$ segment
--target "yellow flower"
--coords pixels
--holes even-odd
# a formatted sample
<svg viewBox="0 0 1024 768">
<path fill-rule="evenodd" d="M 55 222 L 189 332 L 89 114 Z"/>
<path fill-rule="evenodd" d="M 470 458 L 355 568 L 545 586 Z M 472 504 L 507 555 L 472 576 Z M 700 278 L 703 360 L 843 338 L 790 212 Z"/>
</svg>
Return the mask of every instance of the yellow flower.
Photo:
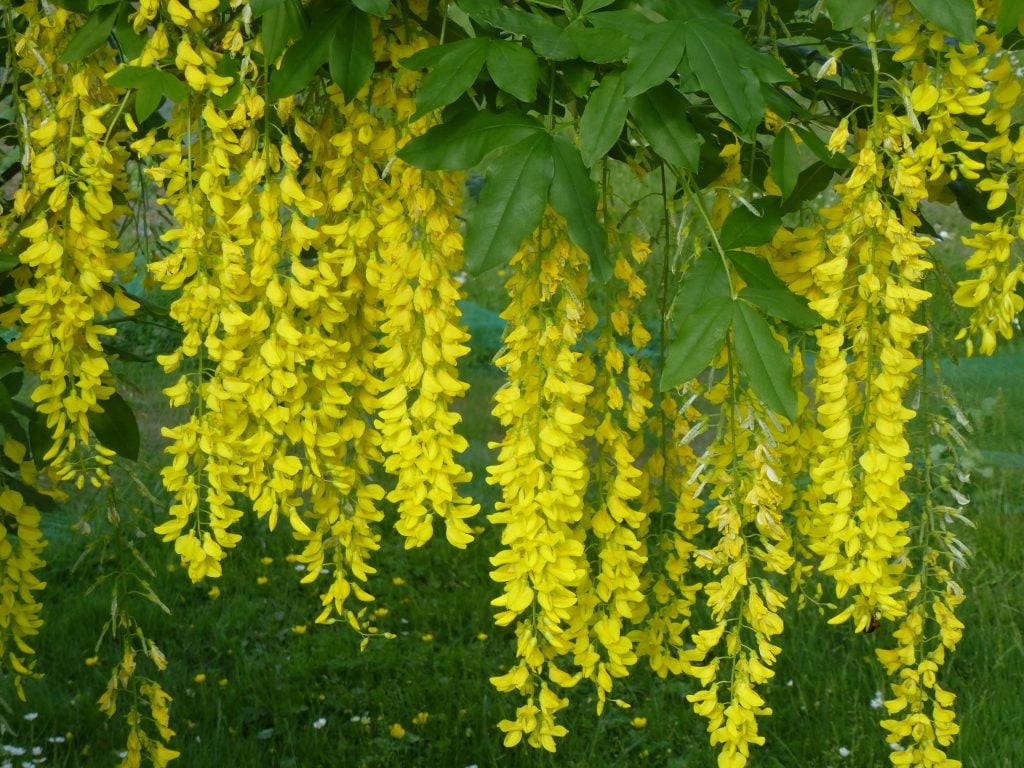
<svg viewBox="0 0 1024 768">
<path fill-rule="evenodd" d="M 405 734 L 405 730 L 401 724 L 395 723 L 390 726 L 389 731 L 390 736 L 395 739 L 399 739 L 403 738 Z"/>
</svg>

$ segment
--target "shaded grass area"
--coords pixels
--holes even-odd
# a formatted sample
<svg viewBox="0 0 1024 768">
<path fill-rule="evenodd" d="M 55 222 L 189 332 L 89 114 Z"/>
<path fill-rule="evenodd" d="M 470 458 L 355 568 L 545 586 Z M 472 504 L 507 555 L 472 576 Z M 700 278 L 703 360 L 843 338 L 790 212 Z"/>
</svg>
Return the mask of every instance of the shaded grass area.
<svg viewBox="0 0 1024 768">
<path fill-rule="evenodd" d="M 284 529 L 268 535 L 256 520 L 242 523 L 243 542 L 227 561 L 223 580 L 193 586 L 178 566 L 173 550 L 148 532 L 162 515 L 159 491 L 160 440 L 156 426 L 166 415 L 158 375 L 147 381 L 132 374 L 135 385 L 125 393 L 143 416 L 145 459 L 119 476 L 113 492 L 82 496 L 48 518 L 46 626 L 36 645 L 44 679 L 27 683 L 28 704 L 16 702 L 5 684 L 7 744 L 40 748 L 48 766 L 114 765 L 124 742 L 123 721 L 102 716 L 95 704 L 120 653 L 120 644 L 98 635 L 110 612 L 110 581 L 87 592 L 100 576 L 122 565 L 144 573 L 132 550 L 154 570 L 150 582 L 171 613 L 136 595 L 128 607 L 171 662 L 160 683 L 174 696 L 172 719 L 181 766 L 455 766 L 660 766 L 696 768 L 715 764 L 703 725 L 683 697 L 693 689 L 685 680 L 660 680 L 641 668 L 615 690 L 631 709 L 610 706 L 602 719 L 595 718 L 593 693 L 580 689 L 565 719 L 570 732 L 555 756 L 523 748 L 505 750 L 494 723 L 514 713 L 515 698 L 494 692 L 487 679 L 505 669 L 515 654 L 511 632 L 493 627 L 489 602 L 499 591 L 488 578 L 488 558 L 499 546 L 497 531 L 486 528 L 470 548 L 454 551 L 439 537 L 422 549 L 407 551 L 390 535 L 375 561 L 380 571 L 369 587 L 378 599 L 377 628 L 397 635 L 394 640 L 374 639 L 360 652 L 360 638 L 345 626 L 319 627 L 310 620 L 320 611 L 315 586 L 303 586 L 287 555 L 294 547 Z M 964 731 L 955 752 L 970 768 L 1001 768 L 1015 763 L 1024 660 L 1024 516 L 1021 512 L 1024 394 L 1016 384 L 1024 372 L 1024 354 L 1013 350 L 997 358 L 967 361 L 944 372 L 976 426 L 979 448 L 972 515 L 978 527 L 964 536 L 975 551 L 974 567 L 962 578 L 970 598 L 961 612 L 968 631 L 948 671 L 947 686 L 959 694 L 958 713 Z M 889 751 L 877 723 L 883 712 L 872 705 L 885 680 L 873 659 L 875 646 L 892 642 L 885 634 L 855 635 L 846 627 L 831 627 L 811 609 L 789 612 L 778 673 L 765 695 L 775 714 L 762 722 L 767 745 L 757 751 L 751 765 L 775 768 L 885 765 Z M 461 408 L 472 447 L 466 459 L 475 476 L 471 492 L 484 503 L 481 525 L 495 491 L 483 481 L 491 458 L 485 444 L 500 434 L 488 413 L 498 375 L 482 364 L 487 346 L 474 350 L 470 395 Z M 93 508 L 89 535 L 69 529 L 86 505 Z"/>
</svg>

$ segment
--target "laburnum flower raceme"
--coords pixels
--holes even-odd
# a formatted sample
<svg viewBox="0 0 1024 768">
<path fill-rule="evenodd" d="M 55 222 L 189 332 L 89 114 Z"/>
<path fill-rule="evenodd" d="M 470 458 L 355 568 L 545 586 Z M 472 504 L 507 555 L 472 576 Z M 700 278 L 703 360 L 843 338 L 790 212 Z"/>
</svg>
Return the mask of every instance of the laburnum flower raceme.
<svg viewBox="0 0 1024 768">
<path fill-rule="evenodd" d="M 0 656 L 17 684 L 36 673 L 29 641 L 41 626 L 42 502 L 67 485 L 108 484 L 115 453 L 105 436 L 119 397 L 112 362 L 118 327 L 147 307 L 126 286 L 165 292 L 181 342 L 156 361 L 170 375 L 162 480 L 169 502 L 155 527 L 193 581 L 221 577 L 248 517 L 289 530 L 304 583 L 322 582 L 318 623 L 346 622 L 367 641 L 376 635 L 371 582 L 389 527 L 412 549 L 441 532 L 454 548 L 472 545 L 476 523 L 494 526 L 501 542 L 491 561 L 496 624 L 515 635 L 515 661 L 491 682 L 520 699 L 498 725 L 505 742 L 556 751 L 573 688 L 593 686 L 598 713 L 622 701 L 616 685 L 642 662 L 660 677 L 685 676 L 688 704 L 704 719 L 721 768 L 743 768 L 759 744 L 788 614 L 813 590 L 827 621 L 861 634 L 885 626 L 876 654 L 890 682 L 883 728 L 894 765 L 954 767 L 955 695 L 942 682 L 942 665 L 960 640 L 966 548 L 956 536 L 967 500 L 956 405 L 942 387 L 933 332 L 945 303 L 966 310 L 953 334 L 969 354 L 991 354 L 1014 334 L 1023 305 L 1019 189 L 1024 140 L 1016 111 L 1021 94 L 1005 0 L 980 0 L 955 41 L 921 2 L 895 1 L 820 40 L 821 62 L 796 62 L 781 44 L 783 11 L 735 11 L 735 21 L 620 12 L 613 26 L 682 40 L 697 26 L 743 49 L 743 95 L 705 74 L 695 44 L 667 63 L 637 42 L 621 57 L 590 52 L 575 34 L 603 35 L 597 2 L 558 26 L 544 13 L 421 2 L 339 4 L 329 21 L 357 41 L 342 52 L 325 32 L 284 21 L 283 4 L 225 0 L 138 0 L 77 12 L 84 3 L 26 0 L 4 11 L 22 162 L 3 226 L 5 360 L 29 372 L 28 402 L 4 407 L 0 491 Z M 456 403 L 469 389 L 459 366 L 471 349 L 460 309 L 473 210 L 493 208 L 498 182 L 468 202 L 465 168 L 484 169 L 496 155 L 507 168 L 522 136 L 554 153 L 540 177 L 550 203 L 502 266 L 504 326 L 492 415 L 500 429 L 485 475 L 497 501 L 470 498 L 466 432 Z M 114 613 L 118 655 L 99 705 L 110 716 L 128 700 L 126 766 L 171 761 L 170 695 L 138 666 L 168 663 L 130 615 Z M 960 243 L 969 251 L 951 291 L 933 277 L 940 258 L 924 205 L 955 201 L 973 212 Z M 683 345 L 698 360 L 688 381 L 665 381 L 666 356 Z M 402 149 L 425 137 L 461 161 L 414 163 Z M 738 323 L 755 322 L 772 353 L 752 365 Z M 694 334 L 706 292 L 725 310 Z M 861 100 L 832 98 L 853 83 L 871 90 Z M 952 415 L 919 408 L 938 392 Z M 492 227 L 496 238 L 520 224 L 508 217 Z M 304 18 L 322 7 L 288 2 Z"/>
</svg>

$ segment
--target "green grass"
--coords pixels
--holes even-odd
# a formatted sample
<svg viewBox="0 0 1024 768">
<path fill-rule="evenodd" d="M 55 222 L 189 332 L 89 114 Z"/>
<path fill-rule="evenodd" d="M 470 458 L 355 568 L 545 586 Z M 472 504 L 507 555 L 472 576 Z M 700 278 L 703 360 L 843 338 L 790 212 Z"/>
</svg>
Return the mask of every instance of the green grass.
<svg viewBox="0 0 1024 768">
<path fill-rule="evenodd" d="M 514 710 L 514 698 L 496 693 L 487 681 L 514 658 L 510 633 L 493 627 L 489 602 L 498 592 L 488 577 L 488 558 L 499 546 L 496 532 L 487 528 L 470 548 L 456 552 L 439 538 L 420 550 L 405 551 L 392 535 L 375 560 L 381 571 L 371 587 L 385 613 L 376 624 L 397 638 L 374 640 L 360 653 L 358 637 L 344 626 L 318 627 L 311 620 L 319 610 L 314 588 L 298 585 L 299 575 L 286 559 L 292 543 L 285 533 L 266 534 L 254 520 L 243 523 L 243 542 L 227 561 L 217 599 L 208 592 L 213 584 L 191 585 L 170 549 L 148 532 L 160 515 L 158 422 L 165 416 L 158 375 L 129 373 L 135 384 L 126 394 L 143 418 L 144 460 L 117 476 L 113 494 L 85 494 L 48 516 L 46 626 L 36 645 L 45 678 L 27 683 L 28 703 L 17 702 L 5 684 L 7 746 L 40 747 L 47 766 L 114 765 L 124 742 L 123 721 L 102 716 L 94 705 L 120 652 L 108 637 L 97 647 L 100 627 L 110 614 L 109 584 L 86 593 L 100 575 L 116 567 L 119 535 L 122 563 L 133 546 L 154 571 L 153 586 L 172 614 L 138 598 L 129 607 L 171 664 L 159 679 L 173 696 L 172 721 L 183 767 L 324 766 L 652 766 L 698 768 L 715 764 L 703 725 L 683 698 L 691 686 L 684 680 L 661 681 L 640 668 L 615 693 L 633 706 L 628 710 L 610 706 L 603 719 L 595 718 L 593 694 L 581 688 L 565 720 L 571 731 L 554 757 L 524 748 L 504 750 L 495 723 Z M 975 552 L 973 568 L 962 577 L 969 599 L 961 611 L 967 630 L 958 653 L 948 666 L 947 685 L 959 694 L 958 715 L 964 731 L 955 752 L 969 768 L 1004 768 L 1016 758 L 1024 657 L 1024 516 L 1021 508 L 1024 420 L 1024 352 L 1012 350 L 996 358 L 966 361 L 943 370 L 975 424 L 978 446 L 971 514 L 978 526 L 964 535 Z M 830 626 L 812 611 L 788 613 L 783 656 L 766 695 L 776 714 L 762 722 L 768 742 L 751 763 L 758 768 L 884 766 L 888 752 L 871 703 L 885 682 L 872 657 L 875 644 L 890 642 L 883 630 L 869 636 Z M 479 364 L 468 371 L 474 389 L 462 408 L 473 447 L 466 458 L 475 474 L 472 492 L 487 505 L 494 491 L 482 481 L 490 458 L 484 444 L 499 433 L 487 413 L 497 374 Z M 87 507 L 94 508 L 89 535 L 69 529 Z M 106 518 L 110 502 L 120 511 L 120 525 L 112 526 Z M 402 739 L 390 735 L 394 723 L 405 729 Z M 633 717 L 646 718 L 646 728 L 633 727 Z"/>
</svg>

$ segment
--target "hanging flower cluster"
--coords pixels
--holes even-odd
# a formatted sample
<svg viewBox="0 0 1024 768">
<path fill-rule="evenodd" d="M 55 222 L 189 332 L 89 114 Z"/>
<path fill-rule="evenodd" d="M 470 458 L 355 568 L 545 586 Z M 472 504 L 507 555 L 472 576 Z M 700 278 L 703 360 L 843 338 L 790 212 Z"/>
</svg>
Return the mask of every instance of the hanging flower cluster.
<svg viewBox="0 0 1024 768">
<path fill-rule="evenodd" d="M 555 738 L 565 735 L 566 727 L 555 724 L 555 714 L 569 703 L 548 685 L 572 684 L 572 677 L 553 661 L 574 652 L 579 659 L 590 644 L 585 634 L 577 650 L 569 632 L 580 604 L 579 590 L 587 574 L 585 551 L 585 496 L 591 473 L 583 442 L 590 434 L 584 411 L 595 377 L 593 362 L 577 348 L 582 335 L 595 321 L 586 303 L 586 256 L 569 242 L 562 223 L 551 213 L 530 241 L 510 262 L 513 273 L 507 284 L 511 304 L 502 314 L 508 325 L 496 364 L 507 372 L 507 381 L 495 396 L 494 414 L 507 432 L 498 447 L 498 462 L 489 468 L 488 482 L 499 485 L 502 496 L 489 520 L 502 528 L 502 550 L 492 558 L 492 579 L 503 585 L 503 593 L 491 603 L 499 609 L 495 621 L 500 627 L 515 624 L 518 661 L 507 673 L 491 680 L 500 691 L 517 691 L 528 700 L 518 708 L 515 719 L 500 722 L 508 747 L 525 738 L 530 745 L 555 751 Z M 611 643 L 614 630 L 609 626 L 606 641 Z"/>
<path fill-rule="evenodd" d="M 1011 339 L 1016 317 L 1024 307 L 1018 288 L 1024 273 L 1019 257 L 1011 253 L 1013 241 L 1021 235 L 1024 220 L 1016 206 L 1008 205 L 1008 195 L 1017 190 L 1017 171 L 1024 159 L 1024 135 L 1010 116 L 1023 91 L 1011 52 L 1003 48 L 1001 39 L 988 24 L 978 24 L 976 42 L 949 46 L 941 29 L 929 25 L 928 34 L 920 34 L 919 23 L 909 2 L 899 2 L 893 9 L 900 26 L 889 38 L 898 47 L 894 59 L 912 65 L 907 90 L 908 113 L 903 130 L 919 136 L 913 156 L 906 154 L 898 162 L 918 177 L 916 197 L 925 197 L 924 184 L 973 184 L 986 196 L 987 220 L 971 221 L 971 234 L 962 238 L 971 253 L 964 266 L 975 275 L 961 280 L 953 300 L 970 311 L 968 324 L 957 335 L 965 341 L 968 354 L 992 355 L 1000 338 Z M 976 119 L 995 130 L 993 138 L 985 140 L 971 130 L 965 119 Z M 991 13 L 995 4 L 979 3 L 981 11 Z"/>
<path fill-rule="evenodd" d="M 21 10 L 30 23 L 16 44 L 19 68 L 30 77 L 22 95 L 32 116 L 25 127 L 27 160 L 22 184 L 15 196 L 14 211 L 22 223 L 17 235 L 26 242 L 13 276 L 17 287 L 16 302 L 3 316 L 4 326 L 15 326 L 18 336 L 8 345 L 40 379 L 31 396 L 53 442 L 44 455 L 56 477 L 73 480 L 80 488 L 88 478 L 96 487 L 105 480 L 113 451 L 95 442 L 90 433 L 90 415 L 99 411 L 114 392 L 103 342 L 116 331 L 103 323 L 117 313 L 132 313 L 138 306 L 121 289 L 134 255 L 121 249 L 116 233 L 118 220 L 130 211 L 126 205 L 114 202 L 128 187 L 123 171 L 127 157 L 123 139 L 129 134 L 122 107 L 104 84 L 104 74 L 113 67 L 113 54 L 108 49 L 72 65 L 59 64 L 56 56 L 64 39 L 76 29 L 72 14 L 61 9 L 45 15 L 34 2 Z"/>
<path fill-rule="evenodd" d="M 455 220 L 459 180 L 424 173 L 395 159 L 395 152 L 426 123 L 410 124 L 416 73 L 379 77 L 348 102 L 336 86 L 304 103 L 301 117 L 293 97 L 268 106 L 263 96 L 267 75 L 252 63 L 259 38 L 238 40 L 240 93 L 228 108 L 218 99 L 229 83 L 216 83 L 218 60 L 197 17 L 170 31 L 178 52 L 174 62 L 196 93 L 175 109 L 169 134 L 189 136 L 185 143 L 145 136 L 133 146 L 142 156 L 160 158 L 149 174 L 166 192 L 160 203 L 171 207 L 179 226 L 163 235 L 175 248 L 150 269 L 162 288 L 183 290 L 170 311 L 186 333 L 181 349 L 161 360 L 168 371 L 189 363 L 186 371 L 167 392 L 172 405 L 193 405 L 189 421 L 167 430 L 173 462 L 164 471 L 165 486 L 177 497 L 169 519 L 156 530 L 174 545 L 193 580 L 220 575 L 225 554 L 239 539 L 231 529 L 243 515 L 243 497 L 272 529 L 284 517 L 303 548 L 298 558 L 311 582 L 326 568 L 332 572 L 319 621 L 338 615 L 359 627 L 357 613 L 345 604 L 350 595 L 363 602 L 373 599 L 360 585 L 373 571 L 368 559 L 378 544 L 385 495 L 398 509 L 397 529 L 411 547 L 430 539 L 435 516 L 444 521 L 449 541 L 463 547 L 473 538 L 466 520 L 479 509 L 457 491 L 470 477 L 454 458 L 467 447 L 450 403 L 467 388 L 457 377 L 457 360 L 468 352 L 467 335 L 458 325 L 458 286 L 452 275 L 461 266 L 461 238 Z M 423 45 L 380 33 L 376 55 L 401 74 L 397 63 Z M 397 479 L 389 492 L 373 475 L 379 465 Z"/>
<path fill-rule="evenodd" d="M 42 607 L 35 594 L 43 589 L 45 584 L 38 576 L 45 564 L 41 555 L 46 543 L 40 528 L 40 511 L 28 504 L 19 492 L 0 486 L 0 655 L 10 667 L 16 691 L 21 699 L 25 699 L 22 678 L 35 676 L 35 661 L 27 659 L 34 651 L 27 641 L 38 632 L 43 620 L 40 615 Z"/>
<path fill-rule="evenodd" d="M 756 689 L 775 675 L 771 668 L 781 650 L 775 641 L 784 628 L 780 613 L 787 600 L 776 582 L 787 575 L 794 564 L 790 526 L 784 516 L 793 499 L 785 459 L 799 431 L 781 423 L 739 384 L 732 349 L 726 349 L 722 377 L 705 395 L 708 402 L 720 408 L 717 438 L 701 458 L 698 476 L 716 505 L 706 515 L 706 528 L 713 532 L 710 546 L 693 551 L 692 558 L 713 626 L 691 633 L 692 647 L 683 651 L 684 671 L 698 681 L 702 689 L 687 696 L 697 714 L 707 718 L 712 745 L 719 747 L 718 764 L 724 768 L 746 765 L 751 744 L 764 744 L 755 718 L 772 713 Z"/>
</svg>

